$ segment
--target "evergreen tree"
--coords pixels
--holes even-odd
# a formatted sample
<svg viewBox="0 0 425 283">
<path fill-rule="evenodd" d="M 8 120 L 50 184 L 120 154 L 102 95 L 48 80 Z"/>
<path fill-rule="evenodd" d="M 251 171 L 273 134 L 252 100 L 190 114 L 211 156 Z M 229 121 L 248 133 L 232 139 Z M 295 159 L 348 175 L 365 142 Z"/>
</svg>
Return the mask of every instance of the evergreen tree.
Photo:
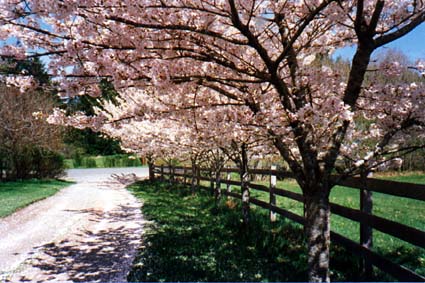
<svg viewBox="0 0 425 283">
<path fill-rule="evenodd" d="M 66 133 L 65 137 L 65 141 L 67 144 L 71 144 L 79 148 L 83 149 L 84 153 L 90 155 L 107 155 L 120 154 L 124 152 L 120 148 L 119 141 L 106 137 L 89 129 L 83 129 L 69 128 Z M 80 111 L 84 112 L 86 115 L 91 116 L 95 114 L 93 108 L 94 107 L 98 107 L 103 108 L 98 98 L 85 95 L 86 96 L 77 96 L 70 99 L 63 105 L 69 115 L 70 114 Z M 105 80 L 100 82 L 100 87 L 102 91 L 102 95 L 101 99 L 109 101 L 116 102 L 117 93 L 113 87 L 112 84 Z"/>
</svg>

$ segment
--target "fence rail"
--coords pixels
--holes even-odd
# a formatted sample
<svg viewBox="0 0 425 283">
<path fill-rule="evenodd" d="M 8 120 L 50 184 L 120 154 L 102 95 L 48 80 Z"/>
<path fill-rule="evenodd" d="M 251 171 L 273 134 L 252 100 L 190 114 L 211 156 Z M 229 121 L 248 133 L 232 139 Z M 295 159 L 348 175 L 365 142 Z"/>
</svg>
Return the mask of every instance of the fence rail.
<svg viewBox="0 0 425 283">
<path fill-rule="evenodd" d="M 330 204 L 332 213 L 360 223 L 360 244 L 335 232 L 331 231 L 331 241 L 341 245 L 363 258 L 363 269 L 366 274 L 371 272 L 373 265 L 401 281 L 412 281 L 425 282 L 425 277 L 391 261 L 371 250 L 372 235 L 372 228 L 422 248 L 425 248 L 425 232 L 421 230 L 371 214 L 373 203 L 370 195 L 370 191 L 401 197 L 425 201 L 425 185 L 391 181 L 369 178 L 352 177 L 340 181 L 336 184 L 361 191 L 360 209 L 355 209 L 332 203 Z M 297 193 L 280 188 L 276 188 L 276 177 L 283 178 L 293 178 L 293 174 L 273 169 L 252 169 L 247 172 L 252 175 L 270 176 L 270 186 L 250 183 L 248 188 L 270 193 L 269 202 L 250 197 L 249 202 L 270 211 L 271 222 L 275 213 L 303 225 L 305 221 L 304 217 L 275 205 L 275 195 L 288 198 L 298 202 L 303 202 L 304 198 L 302 194 Z M 167 175 L 171 181 L 177 177 L 181 177 L 185 180 L 195 178 L 198 185 L 201 180 L 211 182 L 211 188 L 216 181 L 212 171 L 206 168 L 199 168 L 195 175 L 190 167 L 160 167 L 156 166 L 153 171 L 163 179 Z M 235 168 L 223 168 L 220 173 L 227 173 L 227 178 L 219 180 L 219 183 L 227 185 L 227 189 L 220 189 L 222 194 L 241 200 L 242 195 L 229 190 L 229 186 L 240 186 L 241 182 L 230 179 L 229 174 L 240 172 Z M 339 179 L 335 175 L 335 180 Z"/>
</svg>

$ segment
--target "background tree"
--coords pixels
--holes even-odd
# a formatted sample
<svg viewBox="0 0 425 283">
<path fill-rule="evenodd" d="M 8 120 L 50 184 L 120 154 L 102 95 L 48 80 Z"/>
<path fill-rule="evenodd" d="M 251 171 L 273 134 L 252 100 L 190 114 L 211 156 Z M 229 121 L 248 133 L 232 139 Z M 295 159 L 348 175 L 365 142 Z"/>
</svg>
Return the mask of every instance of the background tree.
<svg viewBox="0 0 425 283">
<path fill-rule="evenodd" d="M 18 76 L 22 75 L 31 76 L 37 83 L 36 89 L 41 87 L 50 85 L 51 81 L 50 82 L 50 77 L 47 72 L 44 65 L 41 61 L 39 57 L 34 57 L 29 59 L 21 60 L 17 60 L 13 58 L 5 58 L 0 68 L 0 72 L 9 75 L 18 75 Z"/>
<path fill-rule="evenodd" d="M 3 84 L 0 87 L 0 122 L 0 179 L 14 180 L 18 179 L 39 178 L 51 178 L 56 177 L 62 173 L 64 168 L 63 159 L 58 152 L 62 149 L 62 134 L 61 127 L 48 124 L 46 119 L 53 109 L 55 104 L 51 96 L 42 92 L 32 92 L 22 93 L 16 88 L 8 87 Z"/>
<path fill-rule="evenodd" d="M 68 127 L 64 134 L 64 141 L 68 146 L 66 151 L 73 151 L 66 154 L 72 157 L 77 157 L 81 154 L 94 155 L 111 155 L 124 153 L 119 146 L 119 141 L 108 137 L 89 128 L 81 129 L 70 127 Z M 69 97 L 63 101 L 62 108 L 66 110 L 68 116 L 78 112 L 82 112 L 86 115 L 90 116 L 95 115 L 94 107 L 101 107 L 98 97 L 94 97 L 86 95 L 79 95 L 81 96 Z M 117 94 L 112 85 L 112 84 L 105 80 L 100 81 L 100 88 L 102 92 L 101 100 L 115 102 L 115 98 Z"/>
<path fill-rule="evenodd" d="M 0 87 L 0 141 L 0 179 L 6 179 L 11 180 L 33 178 L 53 178 L 62 174 L 64 167 L 63 158 L 59 152 L 63 149 L 62 136 L 62 127 L 55 126 L 47 124 L 46 119 L 52 112 L 54 107 L 59 106 L 59 99 L 55 96 L 49 76 L 39 58 L 23 59 L 5 58 L 0 67 L 1 78 Z M 28 80 L 32 86 L 29 90 L 24 91 L 14 86 L 7 86 L 8 79 L 15 76 Z"/>
</svg>

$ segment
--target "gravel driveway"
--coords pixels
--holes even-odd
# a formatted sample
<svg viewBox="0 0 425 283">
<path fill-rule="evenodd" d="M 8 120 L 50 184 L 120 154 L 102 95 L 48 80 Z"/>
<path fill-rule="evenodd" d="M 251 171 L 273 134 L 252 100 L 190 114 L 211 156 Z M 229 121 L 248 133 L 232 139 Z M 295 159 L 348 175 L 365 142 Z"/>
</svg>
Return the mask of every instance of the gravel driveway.
<svg viewBox="0 0 425 283">
<path fill-rule="evenodd" d="M 139 178 L 147 176 L 147 168 L 109 168 L 107 169 L 74 169 L 68 171 L 68 176 L 77 183 L 66 188 L 49 198 L 31 205 L 7 217 L 0 220 L 0 282 L 47 281 L 126 281 L 126 277 L 140 241 L 144 221 L 140 212 L 140 203 L 126 190 L 122 184 L 110 178 L 111 174 L 136 173 Z"/>
</svg>

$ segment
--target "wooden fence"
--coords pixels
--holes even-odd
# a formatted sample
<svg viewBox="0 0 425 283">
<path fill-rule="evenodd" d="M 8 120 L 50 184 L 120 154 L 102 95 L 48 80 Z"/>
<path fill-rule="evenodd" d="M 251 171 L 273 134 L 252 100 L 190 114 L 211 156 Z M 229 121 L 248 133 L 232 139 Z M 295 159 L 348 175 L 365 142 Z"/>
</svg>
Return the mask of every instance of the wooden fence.
<svg viewBox="0 0 425 283">
<path fill-rule="evenodd" d="M 352 177 L 339 182 L 338 184 L 349 188 L 359 190 L 360 194 L 360 209 L 353 209 L 331 202 L 331 213 L 347 218 L 360 224 L 360 244 L 339 234 L 331 231 L 331 241 L 343 246 L 363 259 L 363 271 L 367 276 L 372 270 L 372 265 L 401 281 L 411 281 L 425 282 L 425 277 L 414 272 L 403 266 L 397 264 L 371 250 L 371 246 L 373 235 L 372 228 L 422 248 L 425 248 L 425 232 L 415 228 L 371 214 L 373 205 L 371 192 L 377 192 L 395 196 L 425 201 L 425 185 L 415 184 L 368 178 Z M 276 196 L 281 196 L 303 203 L 303 195 L 276 187 L 276 177 L 283 178 L 290 178 L 294 176 L 287 172 L 280 171 L 273 169 L 251 169 L 248 174 L 270 176 L 270 186 L 250 183 L 248 188 L 269 193 L 269 202 L 250 197 L 251 204 L 270 210 L 270 221 L 275 221 L 277 214 L 304 225 L 306 220 L 301 216 L 276 205 Z M 231 180 L 230 173 L 238 173 L 239 169 L 231 168 L 224 168 L 220 173 L 227 174 L 226 178 L 215 179 L 213 172 L 209 169 L 198 169 L 195 175 L 189 167 L 173 167 L 155 166 L 154 171 L 163 181 L 167 175 L 169 180 L 187 183 L 195 177 L 197 185 L 201 180 L 211 182 L 211 188 L 215 182 L 226 185 L 226 189 L 220 189 L 223 195 L 241 199 L 242 195 L 229 190 L 230 186 L 240 186 L 242 182 Z"/>
</svg>

